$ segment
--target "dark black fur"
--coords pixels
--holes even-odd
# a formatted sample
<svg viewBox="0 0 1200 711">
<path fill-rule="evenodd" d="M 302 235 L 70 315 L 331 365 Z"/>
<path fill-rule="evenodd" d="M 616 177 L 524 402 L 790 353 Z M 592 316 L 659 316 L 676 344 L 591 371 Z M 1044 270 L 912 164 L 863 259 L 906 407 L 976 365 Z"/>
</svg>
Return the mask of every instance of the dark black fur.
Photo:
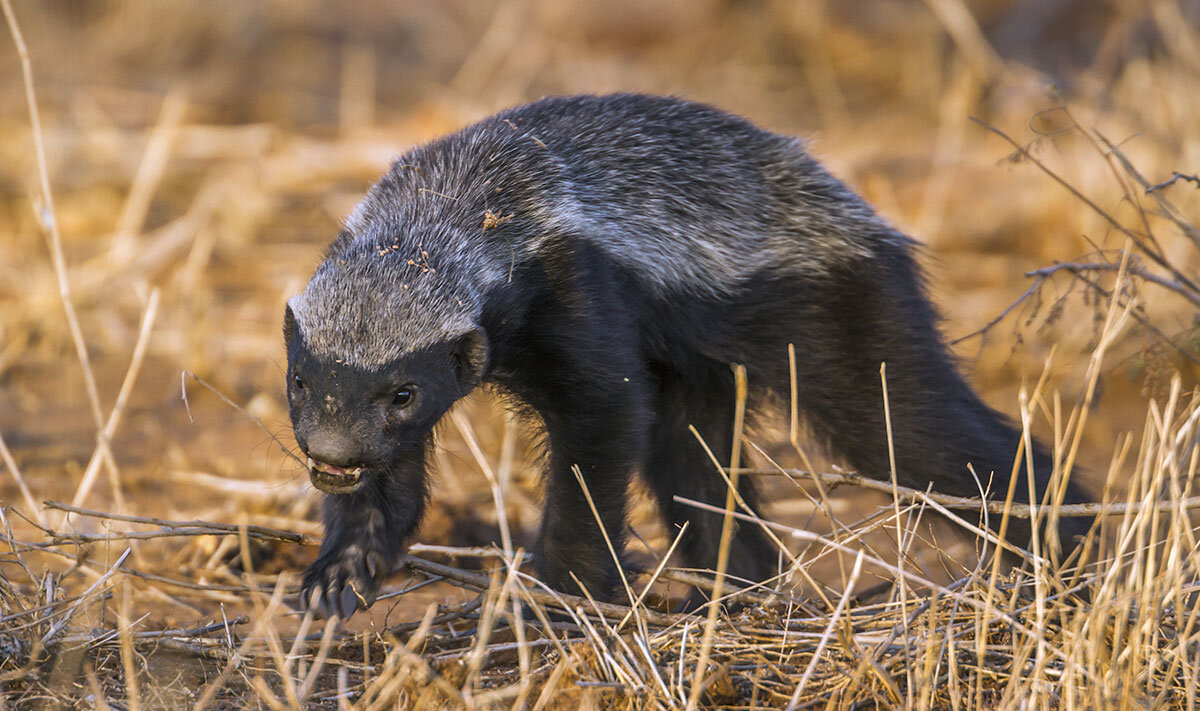
<svg viewBox="0 0 1200 711">
<path fill-rule="evenodd" d="M 886 361 L 898 480 L 906 486 L 968 496 L 978 494 L 967 463 L 985 478 L 994 472 L 993 492 L 1005 492 L 1020 433 L 977 398 L 957 372 L 940 333 L 909 242 L 802 151 L 800 144 L 703 105 L 654 97 L 621 95 L 547 100 L 511 110 L 411 152 L 377 185 L 335 245 L 304 298 L 316 316 L 287 318 L 291 412 L 299 445 L 313 458 L 339 467 L 363 466 L 363 480 L 351 494 L 329 496 L 326 507 L 327 537 L 304 589 L 321 588 L 327 607 L 348 616 L 360 600 L 367 602 L 419 519 L 427 494 L 423 462 L 434 424 L 454 402 L 481 382 L 500 388 L 534 409 L 545 424 L 549 447 L 546 503 L 536 560 L 541 576 L 553 587 L 574 592 L 571 572 L 597 596 L 611 593 L 617 571 L 571 469 L 579 467 L 614 544 L 622 546 L 628 481 L 641 471 L 672 525 L 692 524 L 682 549 L 691 566 L 714 566 L 722 518 L 673 502 L 675 494 L 723 506 L 726 486 L 687 427 L 693 424 L 723 462 L 730 458 L 735 400 L 731 363 L 745 365 L 754 403 L 789 393 L 788 343 L 796 344 L 800 408 L 814 433 L 859 472 L 886 479 L 889 465 L 879 368 Z M 380 365 L 370 360 L 392 346 L 364 346 L 350 365 L 332 352 L 314 353 L 297 323 L 328 342 L 371 343 L 438 308 L 451 288 L 465 310 L 470 329 L 458 327 Z M 759 580 L 774 571 L 776 555 L 759 529 L 744 525 L 736 531 L 730 573 Z M 415 285 L 411 302 L 370 307 L 368 317 L 330 317 L 333 302 L 354 301 L 368 288 L 395 289 Z M 1033 457 L 1040 496 L 1052 469 L 1050 457 L 1039 447 Z M 1058 532 L 1068 546 L 1091 522 L 1063 519 Z M 729 247 L 730 266 L 699 259 L 713 243 Z M 405 257 L 418 244 L 433 269 L 417 274 Z M 401 406 L 392 393 L 415 382 L 417 399 Z M 1025 546 L 1032 532 L 1018 519 L 1009 537 Z M 400 258 L 372 253 L 394 239 Z M 488 212 L 511 219 L 483 228 Z M 1067 502 L 1086 500 L 1076 488 L 1067 489 Z M 754 488 L 747 482 L 742 495 L 755 506 Z M 1016 500 L 1028 500 L 1023 472 Z M 355 337 L 336 342 L 335 328 Z M 430 329 L 406 337 L 415 345 Z"/>
</svg>

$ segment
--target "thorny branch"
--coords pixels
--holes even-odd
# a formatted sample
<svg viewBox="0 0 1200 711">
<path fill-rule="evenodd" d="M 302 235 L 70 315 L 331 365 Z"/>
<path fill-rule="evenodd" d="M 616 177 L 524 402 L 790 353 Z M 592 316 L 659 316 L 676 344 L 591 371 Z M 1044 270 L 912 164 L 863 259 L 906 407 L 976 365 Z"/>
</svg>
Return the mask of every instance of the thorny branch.
<svg viewBox="0 0 1200 711">
<path fill-rule="evenodd" d="M 1152 249 L 1147 240 L 1153 239 L 1151 235 L 1140 233 L 1123 225 L 1110 214 L 1038 159 L 1026 148 L 1002 130 L 972 116 L 971 120 L 999 136 L 1009 143 L 1022 158 L 1028 160 L 1086 205 L 1113 228 L 1128 238 L 1154 262 L 1171 273 L 1179 281 L 1196 291 L 1200 291 L 1200 286 L 1179 271 L 1156 249 Z M 1082 132 L 1082 127 L 1075 126 Z"/>
</svg>

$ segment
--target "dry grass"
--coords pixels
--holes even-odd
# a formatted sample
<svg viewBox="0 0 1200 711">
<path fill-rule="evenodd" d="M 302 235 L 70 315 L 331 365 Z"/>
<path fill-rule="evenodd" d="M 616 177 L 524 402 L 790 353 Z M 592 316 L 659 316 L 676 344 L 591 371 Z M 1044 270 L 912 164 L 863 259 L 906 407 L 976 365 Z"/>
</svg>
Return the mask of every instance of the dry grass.
<svg viewBox="0 0 1200 711">
<path fill-rule="evenodd" d="M 1200 579 L 1192 484 L 1200 458 L 1199 189 L 1200 37 L 1177 3 L 1157 0 L 1124 12 L 1064 2 L 1074 33 L 1039 28 L 1035 69 L 1014 60 L 1022 48 L 1002 31 L 1014 9 L 1001 2 L 926 1 L 927 10 L 886 0 L 857 3 L 565 3 L 519 0 L 494 4 L 361 2 L 336 15 L 320 5 L 279 8 L 231 3 L 58 5 L 3 0 L 8 28 L 24 30 L 29 74 L 16 50 L 0 50 L 0 178 L 0 431 L 0 707 L 527 708 L 1195 708 Z M 635 570 L 617 604 L 543 589 L 524 560 L 537 515 L 537 462 L 521 426 L 480 396 L 456 409 L 442 435 L 434 507 L 409 556 L 372 610 L 341 626 L 294 612 L 297 575 L 312 558 L 320 531 L 306 477 L 288 458 L 278 325 L 284 299 L 299 288 L 356 196 L 405 147 L 502 106 L 545 93 L 615 89 L 686 93 L 736 110 L 781 131 L 816 135 L 815 149 L 895 221 L 930 244 L 932 280 L 965 363 L 990 400 L 1056 449 L 1062 474 L 1084 479 L 1108 513 L 1082 555 L 1062 560 L 1052 540 L 1010 572 L 990 557 L 1007 517 L 1085 514 L 1074 507 L 989 505 L 863 481 L 808 458 L 798 425 L 744 434 L 740 461 L 716 463 L 733 476 L 759 476 L 772 493 L 769 511 L 747 512 L 730 496 L 729 519 L 768 527 L 781 543 L 781 577 L 759 586 L 670 565 L 673 540 L 643 500 L 633 510 Z M 686 616 L 668 611 L 691 584 L 722 599 Z"/>
</svg>

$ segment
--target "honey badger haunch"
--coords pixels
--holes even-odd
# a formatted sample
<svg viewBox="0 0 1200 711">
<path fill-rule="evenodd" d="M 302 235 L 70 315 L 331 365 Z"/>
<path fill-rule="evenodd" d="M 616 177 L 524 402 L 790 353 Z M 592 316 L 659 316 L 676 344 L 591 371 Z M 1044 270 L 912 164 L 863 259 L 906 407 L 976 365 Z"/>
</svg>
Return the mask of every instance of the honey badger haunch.
<svg viewBox="0 0 1200 711">
<path fill-rule="evenodd" d="M 616 568 L 571 469 L 579 466 L 609 535 L 621 545 L 629 479 L 640 471 L 671 525 L 691 524 L 681 547 L 690 565 L 709 568 L 716 562 L 721 517 L 673 502 L 677 494 L 723 506 L 726 485 L 688 428 L 693 424 L 720 459 L 729 458 L 735 395 L 730 363 L 744 364 L 754 392 L 788 395 L 788 344 L 796 344 L 799 405 L 814 433 L 858 471 L 883 477 L 890 471 L 878 368 L 886 361 L 898 480 L 907 486 L 966 496 L 978 493 L 967 463 L 1004 493 L 1020 434 L 973 393 L 957 372 L 939 333 L 936 312 L 926 298 L 913 244 L 807 154 L 799 140 L 761 130 L 741 118 L 701 104 L 638 94 L 547 99 L 506 111 L 407 153 L 386 173 L 354 211 L 304 291 L 290 301 L 285 315 L 290 412 L 298 444 L 309 458 L 312 482 L 325 492 L 325 541 L 305 580 L 306 594 L 319 587 L 325 609 L 347 616 L 372 596 L 419 521 L 429 493 L 425 465 L 433 427 L 457 399 L 487 383 L 538 412 L 549 440 L 545 508 L 536 558 L 541 577 L 553 587 L 574 591 L 571 572 L 596 595 L 608 595 L 616 581 Z M 730 573 L 751 580 L 770 575 L 776 556 L 758 529 L 742 526 L 733 540 Z M 1040 447 L 1032 456 L 1040 496 L 1053 467 Z M 1091 522 L 1063 518 L 1058 533 L 1069 545 Z M 1011 537 L 1023 546 L 1033 531 L 1018 519 Z M 1081 492 L 1069 487 L 1066 501 L 1083 501 Z M 754 506 L 754 491 L 747 481 L 742 495 Z M 1023 480 L 1015 490 L 1022 501 L 1029 491 Z"/>
</svg>

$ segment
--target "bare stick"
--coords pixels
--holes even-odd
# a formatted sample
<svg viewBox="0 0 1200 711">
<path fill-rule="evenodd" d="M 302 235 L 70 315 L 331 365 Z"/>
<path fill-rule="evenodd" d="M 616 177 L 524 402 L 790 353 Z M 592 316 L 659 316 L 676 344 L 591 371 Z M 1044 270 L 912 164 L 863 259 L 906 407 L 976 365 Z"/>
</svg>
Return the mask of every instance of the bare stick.
<svg viewBox="0 0 1200 711">
<path fill-rule="evenodd" d="M 151 291 L 146 309 L 143 316 L 138 338 L 131 361 L 111 413 L 100 434 L 100 439 L 72 500 L 72 505 L 79 506 L 90 492 L 98 475 L 105 456 L 111 456 L 108 444 L 114 436 L 123 412 L 138 376 L 149 342 L 159 303 L 159 290 L 156 288 Z M 120 497 L 120 491 L 116 490 L 114 494 Z"/>
<path fill-rule="evenodd" d="M 60 510 L 89 517 L 133 523 L 162 526 L 167 529 L 204 529 L 210 533 L 237 534 L 244 528 L 249 536 L 265 540 L 278 540 L 308 546 L 319 546 L 320 540 L 304 534 L 254 525 L 248 525 L 244 527 L 238 525 L 197 520 L 182 521 L 112 513 L 85 509 L 53 501 L 47 501 L 43 503 L 48 509 Z M 76 538 L 67 533 L 63 538 Z M 191 533 L 182 535 L 201 535 Z"/>
<path fill-rule="evenodd" d="M 1195 183 L 1197 188 L 1200 189 L 1200 176 L 1193 174 L 1190 175 L 1175 171 L 1171 178 L 1159 183 L 1145 187 L 1145 192 L 1148 194 L 1159 191 L 1171 186 L 1179 180 L 1184 180 L 1190 182 Z"/>
<path fill-rule="evenodd" d="M 408 546 L 408 551 L 414 553 L 428 553 L 445 555 L 453 557 L 480 558 L 503 558 L 505 553 L 494 545 L 469 547 L 455 546 L 449 546 L 430 544 L 414 543 Z"/>
<path fill-rule="evenodd" d="M 1056 508 L 1057 515 L 1068 517 L 1119 515 L 1151 510 L 1163 512 L 1200 509 L 1200 495 L 1177 501 L 1164 501 L 1102 504 L 1098 503 L 1062 504 Z M 904 501 L 924 501 L 933 502 L 949 509 L 985 509 L 992 514 L 1003 515 L 1006 509 L 1013 518 L 1030 518 L 1034 511 L 1028 504 L 1014 503 L 1009 508 L 1002 502 L 943 494 L 898 486 L 897 490 Z M 782 475 L 815 479 L 832 486 L 851 485 L 890 494 L 893 488 L 890 484 L 874 480 L 853 472 L 813 472 L 796 469 L 786 469 L 782 471 L 755 468 L 741 470 L 742 475 L 761 476 L 775 476 Z"/>
<path fill-rule="evenodd" d="M 1171 178 L 1157 185 L 1151 185 L 1141 174 L 1132 163 L 1118 148 L 1097 132 L 1097 136 L 1110 154 L 1116 157 L 1124 169 L 1144 190 L 1145 194 L 1151 196 L 1163 211 L 1166 216 L 1192 241 L 1196 248 L 1200 249 L 1200 230 L 1197 226 L 1182 218 L 1174 207 L 1165 197 L 1161 191 L 1181 179 L 1195 182 L 1200 189 L 1200 177 L 1194 174 L 1189 176 L 1176 171 Z M 1129 193 L 1132 201 L 1132 193 L 1130 189 Z"/>
<path fill-rule="evenodd" d="M 487 575 L 468 571 L 410 556 L 405 557 L 405 565 L 419 571 L 444 577 L 449 580 L 481 590 L 486 590 L 491 582 Z M 536 589 L 529 589 L 522 594 L 527 595 L 528 599 L 539 604 L 570 612 L 574 607 L 591 603 L 583 597 L 564 593 L 552 593 Z M 640 614 L 647 623 L 665 627 L 672 626 L 680 620 L 681 616 L 664 614 L 645 609 Z M 607 619 L 620 620 L 631 610 L 628 606 L 597 602 L 594 607 Z"/>
<path fill-rule="evenodd" d="M 1164 256 L 1147 244 L 1145 235 L 1140 234 L 1123 225 L 1093 201 L 1057 174 L 1006 133 L 1000 129 L 974 117 L 970 119 L 1008 142 L 1022 158 L 1028 160 L 1086 205 L 1113 228 L 1130 239 L 1154 262 L 1171 273 L 1173 277 L 1191 289 L 1200 291 L 1195 282 L 1185 276 L 1166 260 Z"/>
<path fill-rule="evenodd" d="M 208 593 L 226 592 L 230 593 L 261 592 L 269 592 L 264 588 L 255 588 L 244 585 L 201 584 L 140 571 L 130 568 L 121 568 L 118 572 L 146 580 Z M 37 544 L 14 539 L 9 542 L 14 552 L 21 551 L 36 551 L 62 557 L 75 562 L 79 566 L 91 574 L 95 574 L 91 567 L 85 554 L 76 554 L 61 550 L 51 545 Z"/>
<path fill-rule="evenodd" d="M 1026 272 L 1025 276 L 1042 278 L 1050 276 L 1060 271 L 1068 271 L 1075 274 L 1086 272 L 1119 272 L 1121 267 L 1121 263 L 1103 262 L 1068 262 L 1056 264 Z M 1187 288 L 1184 284 L 1160 276 L 1142 267 L 1131 264 L 1126 269 L 1127 273 L 1135 275 L 1147 281 L 1172 291 L 1182 296 L 1194 305 L 1200 308 L 1200 294 Z"/>
<path fill-rule="evenodd" d="M 106 543 L 124 541 L 150 540 L 164 538 L 176 538 L 210 536 L 227 536 L 240 535 L 240 531 L 225 531 L 204 527 L 202 528 L 170 528 L 151 531 L 129 531 L 104 534 L 74 533 L 56 533 L 51 536 L 50 545 L 76 544 L 87 543 Z M 281 540 L 278 536 L 269 534 L 254 534 L 250 533 L 249 537 L 261 540 Z M 287 542 L 297 542 L 291 540 Z"/>
<path fill-rule="evenodd" d="M 131 633 L 134 640 L 164 640 L 168 638 L 194 638 L 225 630 L 228 625 L 242 625 L 250 621 L 248 617 L 241 615 L 230 620 L 192 628 L 180 628 L 161 630 L 145 630 Z M 112 630 L 99 633 L 67 636 L 58 639 L 63 643 L 72 643 L 85 642 L 92 643 L 108 641 L 114 635 Z"/>
<path fill-rule="evenodd" d="M 976 330 L 954 339 L 948 344 L 952 346 L 985 333 L 995 326 L 1017 307 L 1038 290 L 1044 280 L 1038 279 L 1032 284 L 1015 300 L 1011 303 L 998 315 Z"/>
</svg>

